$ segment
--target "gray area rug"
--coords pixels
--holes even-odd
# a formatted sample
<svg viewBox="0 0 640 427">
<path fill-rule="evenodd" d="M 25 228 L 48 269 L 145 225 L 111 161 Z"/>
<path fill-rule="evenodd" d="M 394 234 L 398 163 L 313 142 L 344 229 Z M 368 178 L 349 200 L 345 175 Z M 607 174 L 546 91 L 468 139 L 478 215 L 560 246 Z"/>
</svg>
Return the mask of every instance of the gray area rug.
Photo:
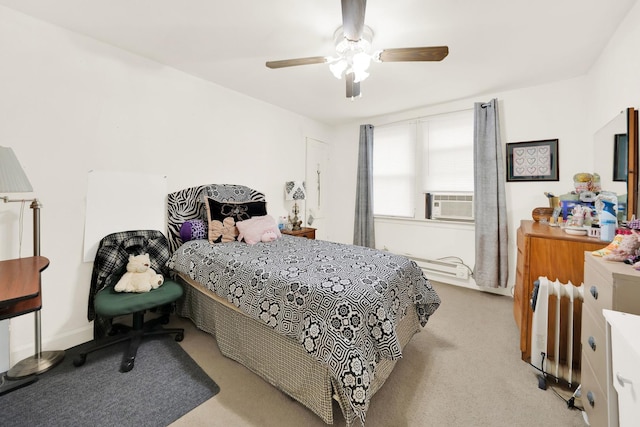
<svg viewBox="0 0 640 427">
<path fill-rule="evenodd" d="M 77 368 L 73 366 L 73 359 L 83 345 L 67 350 L 64 359 L 60 364 L 44 374 L 34 383 L 0 396 L 1 425 L 5 427 L 12 426 L 166 426 L 219 392 L 219 387 L 191 358 L 171 336 L 145 338 L 139 348 L 133 370 L 126 373 L 118 372 L 127 343 L 117 345 L 89 354 L 84 365 Z"/>
</svg>

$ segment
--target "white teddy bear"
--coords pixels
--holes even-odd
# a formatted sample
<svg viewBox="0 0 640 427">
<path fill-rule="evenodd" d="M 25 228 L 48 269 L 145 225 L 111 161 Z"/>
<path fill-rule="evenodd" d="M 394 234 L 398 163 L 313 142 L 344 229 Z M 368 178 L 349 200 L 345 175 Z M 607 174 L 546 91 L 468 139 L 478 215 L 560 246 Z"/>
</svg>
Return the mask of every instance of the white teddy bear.
<svg viewBox="0 0 640 427">
<path fill-rule="evenodd" d="M 148 253 L 135 256 L 130 255 L 127 267 L 127 271 L 121 278 L 113 289 L 118 292 L 134 292 L 138 293 L 147 292 L 158 287 L 163 284 L 164 279 L 162 275 L 157 273 L 150 266 L 150 258 Z"/>
</svg>

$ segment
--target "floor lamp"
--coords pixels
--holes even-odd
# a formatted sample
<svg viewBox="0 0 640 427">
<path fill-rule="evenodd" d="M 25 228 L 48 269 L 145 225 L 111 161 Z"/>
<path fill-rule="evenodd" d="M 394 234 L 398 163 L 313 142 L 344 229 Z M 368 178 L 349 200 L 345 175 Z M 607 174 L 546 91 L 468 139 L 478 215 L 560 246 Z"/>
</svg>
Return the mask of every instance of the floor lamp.
<svg viewBox="0 0 640 427">
<path fill-rule="evenodd" d="M 61 362 L 64 357 L 64 351 L 49 351 L 43 352 L 41 348 L 41 321 L 40 310 L 35 310 L 35 354 L 17 363 L 7 373 L 7 379 L 18 379 L 45 372 Z M 0 193 L 22 192 L 33 192 L 31 185 L 11 148 L 7 147 L 0 147 Z M 33 211 L 33 246 L 34 256 L 40 256 L 40 209 L 42 205 L 37 199 L 10 199 L 6 196 L 0 196 L 4 203 L 15 202 L 31 202 L 30 207 Z"/>
</svg>

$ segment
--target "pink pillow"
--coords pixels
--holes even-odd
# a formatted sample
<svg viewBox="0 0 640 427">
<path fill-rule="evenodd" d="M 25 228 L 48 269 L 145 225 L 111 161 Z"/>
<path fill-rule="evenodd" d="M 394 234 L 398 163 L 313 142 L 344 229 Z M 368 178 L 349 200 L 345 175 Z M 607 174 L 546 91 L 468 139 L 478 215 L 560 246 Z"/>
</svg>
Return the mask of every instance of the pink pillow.
<svg viewBox="0 0 640 427">
<path fill-rule="evenodd" d="M 248 244 L 252 245 L 258 242 L 270 242 L 282 236 L 274 218 L 269 215 L 263 216 L 255 216 L 249 219 L 235 223 L 239 231 L 238 241 L 243 240 Z"/>
</svg>

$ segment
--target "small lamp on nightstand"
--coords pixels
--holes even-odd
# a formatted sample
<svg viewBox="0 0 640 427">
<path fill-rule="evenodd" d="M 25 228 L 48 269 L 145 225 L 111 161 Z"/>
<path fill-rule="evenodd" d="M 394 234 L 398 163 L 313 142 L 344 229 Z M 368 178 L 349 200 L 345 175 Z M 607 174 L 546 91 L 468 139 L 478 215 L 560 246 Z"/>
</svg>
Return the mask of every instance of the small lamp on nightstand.
<svg viewBox="0 0 640 427">
<path fill-rule="evenodd" d="M 301 181 L 288 181 L 285 185 L 285 199 L 291 201 L 289 200 L 294 200 L 294 205 L 292 210 L 293 218 L 289 216 L 289 220 L 293 226 L 292 230 L 300 230 L 302 221 L 298 219 L 299 208 L 297 202 L 299 200 L 304 200 L 306 196 L 305 182 Z"/>
</svg>

